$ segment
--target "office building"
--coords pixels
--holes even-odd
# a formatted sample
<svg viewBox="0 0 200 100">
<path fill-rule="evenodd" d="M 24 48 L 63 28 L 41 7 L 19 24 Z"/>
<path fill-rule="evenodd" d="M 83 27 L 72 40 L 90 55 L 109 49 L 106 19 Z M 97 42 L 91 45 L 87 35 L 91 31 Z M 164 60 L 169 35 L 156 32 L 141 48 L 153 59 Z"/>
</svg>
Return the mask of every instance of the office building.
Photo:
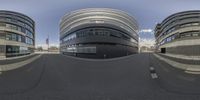
<svg viewBox="0 0 200 100">
<path fill-rule="evenodd" d="M 95 58 L 99 59 L 104 58 L 111 58 L 125 56 L 137 53 L 138 51 L 138 25 L 136 20 L 131 16 L 125 12 L 120 10 L 105 8 L 86 8 L 88 9 L 84 9 L 73 11 L 63 16 L 63 17 L 60 22 L 60 52 L 67 55 L 80 57 L 87 58 Z"/>
<path fill-rule="evenodd" d="M 17 12 L 0 10 L 0 58 L 12 57 L 26 55 L 30 54 L 34 52 L 35 40 L 35 22 L 29 17 L 23 14 Z"/>
</svg>

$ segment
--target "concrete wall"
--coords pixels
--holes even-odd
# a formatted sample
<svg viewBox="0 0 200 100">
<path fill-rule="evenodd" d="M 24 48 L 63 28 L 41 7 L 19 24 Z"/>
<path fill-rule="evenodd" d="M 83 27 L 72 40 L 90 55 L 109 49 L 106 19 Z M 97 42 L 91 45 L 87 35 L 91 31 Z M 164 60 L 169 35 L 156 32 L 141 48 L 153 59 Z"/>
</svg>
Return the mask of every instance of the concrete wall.
<svg viewBox="0 0 200 100">
<path fill-rule="evenodd" d="M 200 45 L 193 45 L 189 46 L 184 46 L 170 47 L 166 48 L 166 53 L 177 54 L 181 55 L 194 56 L 200 56 Z"/>
</svg>

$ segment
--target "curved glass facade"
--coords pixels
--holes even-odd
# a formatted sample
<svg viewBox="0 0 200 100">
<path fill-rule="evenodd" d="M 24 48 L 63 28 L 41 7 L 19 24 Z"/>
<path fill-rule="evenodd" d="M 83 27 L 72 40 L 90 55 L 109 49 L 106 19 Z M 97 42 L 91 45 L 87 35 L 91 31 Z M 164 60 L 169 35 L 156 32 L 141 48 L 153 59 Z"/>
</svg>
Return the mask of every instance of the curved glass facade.
<svg viewBox="0 0 200 100">
<path fill-rule="evenodd" d="M 123 56 L 132 54 L 137 53 L 138 49 L 138 28 L 137 23 L 134 19 L 124 12 L 112 9 L 102 8 L 95 8 L 91 9 L 92 8 L 88 9 L 78 10 L 64 16 L 61 21 L 60 24 L 60 37 L 61 53 L 73 56 L 88 58 L 110 58 Z"/>
<path fill-rule="evenodd" d="M 60 39 L 62 40 L 61 43 L 64 43 L 70 41 L 70 40 L 84 37 L 100 36 L 109 37 L 124 39 L 124 40 L 137 44 L 138 40 L 134 38 L 133 38 L 127 34 L 119 30 L 110 28 L 108 27 L 89 27 L 87 28 L 81 29 L 77 31 L 71 33 L 67 35 L 63 38 Z M 114 40 L 113 43 L 115 43 Z"/>
<path fill-rule="evenodd" d="M 10 57 L 24 55 L 32 53 L 34 49 L 35 41 L 35 23 L 32 19 L 25 15 L 20 13 L 9 11 L 0 11 L 0 49 L 0 57 Z"/>
</svg>

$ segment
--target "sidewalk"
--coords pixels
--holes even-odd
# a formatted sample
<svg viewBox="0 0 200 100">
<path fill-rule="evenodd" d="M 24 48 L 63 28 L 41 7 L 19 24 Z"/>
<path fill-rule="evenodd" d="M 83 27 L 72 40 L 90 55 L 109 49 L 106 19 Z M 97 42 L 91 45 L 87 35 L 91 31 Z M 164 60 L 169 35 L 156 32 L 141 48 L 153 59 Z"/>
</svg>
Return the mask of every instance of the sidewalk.
<svg viewBox="0 0 200 100">
<path fill-rule="evenodd" d="M 26 65 L 34 61 L 40 57 L 42 55 L 38 55 L 34 56 L 28 59 L 20 61 L 21 62 L 17 62 L 6 64 L 0 65 L 0 72 L 12 70 L 22 67 L 25 65 Z"/>
<path fill-rule="evenodd" d="M 184 64 L 195 65 L 200 65 L 200 60 L 196 59 L 194 61 L 194 58 L 191 58 L 191 56 L 175 55 L 177 54 L 171 55 L 173 54 L 168 54 L 156 53 L 159 55 L 167 59 L 169 59 L 176 62 Z"/>
<path fill-rule="evenodd" d="M 163 61 L 176 68 L 184 70 L 186 73 L 196 74 L 200 74 L 200 65 L 185 64 L 174 61 L 163 57 L 159 55 L 154 53 L 153 55 L 159 59 Z"/>
<path fill-rule="evenodd" d="M 8 58 L 0 57 L 0 61 L 9 60 L 17 59 L 26 57 L 31 56 L 36 54 L 34 53 L 30 54 L 21 56 L 11 57 Z"/>
<path fill-rule="evenodd" d="M 28 55 L 27 55 L 16 57 L 5 58 L 0 60 L 0 65 L 4 65 L 9 64 L 20 62 L 28 59 L 38 55 L 39 54 L 34 54 L 36 53 Z"/>
<path fill-rule="evenodd" d="M 197 60 L 198 61 L 199 60 L 200 62 L 200 56 L 187 56 L 183 55 L 171 54 L 169 53 L 165 54 L 159 53 L 162 55 L 163 55 L 176 58 L 187 60 Z"/>
</svg>

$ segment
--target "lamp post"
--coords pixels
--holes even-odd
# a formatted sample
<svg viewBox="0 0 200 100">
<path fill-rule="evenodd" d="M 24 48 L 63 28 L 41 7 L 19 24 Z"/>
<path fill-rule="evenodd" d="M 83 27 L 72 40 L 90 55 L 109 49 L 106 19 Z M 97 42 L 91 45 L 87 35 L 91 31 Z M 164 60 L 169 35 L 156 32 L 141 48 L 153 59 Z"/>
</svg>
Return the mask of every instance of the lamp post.
<svg viewBox="0 0 200 100">
<path fill-rule="evenodd" d="M 46 40 L 47 48 L 47 49 L 49 53 L 49 33 L 48 36 Z"/>
</svg>

